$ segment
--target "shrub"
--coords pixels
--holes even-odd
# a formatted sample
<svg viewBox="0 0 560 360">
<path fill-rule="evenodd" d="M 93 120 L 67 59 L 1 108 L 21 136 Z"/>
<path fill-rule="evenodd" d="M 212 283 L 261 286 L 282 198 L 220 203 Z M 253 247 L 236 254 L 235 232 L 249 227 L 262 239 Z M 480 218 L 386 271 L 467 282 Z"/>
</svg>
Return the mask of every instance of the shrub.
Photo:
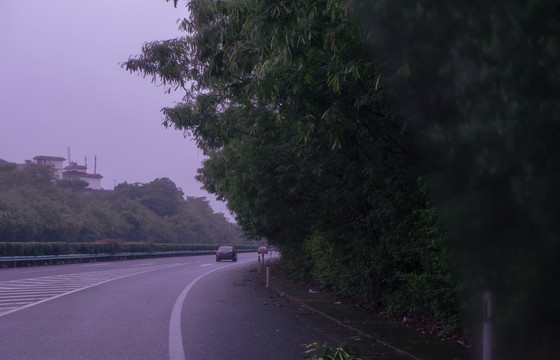
<svg viewBox="0 0 560 360">
<path fill-rule="evenodd" d="M 349 349 L 347 345 L 344 345 L 336 347 L 328 347 L 325 345 L 320 345 L 314 342 L 306 346 L 308 349 L 305 353 L 309 355 L 313 355 L 308 359 L 325 360 L 361 360 L 361 358 L 355 355 L 351 354 Z"/>
</svg>

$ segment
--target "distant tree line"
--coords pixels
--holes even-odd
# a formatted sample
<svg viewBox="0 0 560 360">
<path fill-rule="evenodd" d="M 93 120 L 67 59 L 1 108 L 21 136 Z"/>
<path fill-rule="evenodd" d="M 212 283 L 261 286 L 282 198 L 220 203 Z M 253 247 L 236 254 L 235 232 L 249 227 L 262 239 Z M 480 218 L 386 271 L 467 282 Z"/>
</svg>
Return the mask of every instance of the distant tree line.
<svg viewBox="0 0 560 360">
<path fill-rule="evenodd" d="M 147 184 L 120 184 L 112 191 L 98 191 L 84 190 L 85 185 L 77 181 L 56 181 L 51 168 L 38 165 L 31 165 L 18 171 L 13 164 L 5 163 L 0 166 L 0 242 L 26 242 L 86 243 L 109 239 L 117 242 L 184 244 L 240 244 L 245 241 L 240 231 L 221 214 L 214 213 L 207 200 L 200 197 L 185 197 L 182 191 L 170 180 L 166 178 L 157 179 Z"/>
<path fill-rule="evenodd" d="M 495 348 L 500 358 L 558 358 L 559 287 L 553 285 L 560 271 L 559 168 L 560 28 L 557 19 L 560 3 L 552 0 L 447 2 L 396 0 L 254 0 L 232 1 L 188 0 L 188 14 L 180 24 L 186 36 L 144 44 L 141 54 L 122 65 L 128 69 L 185 92 L 184 101 L 164 110 L 165 124 L 190 133 L 208 158 L 198 176 L 207 190 L 226 200 L 246 234 L 256 238 L 265 237 L 282 249 L 283 262 L 296 276 L 305 277 L 367 306 L 394 314 L 438 319 L 447 331 L 468 330 L 470 324 L 480 325 L 482 291 L 492 291 L 495 303 Z"/>
</svg>

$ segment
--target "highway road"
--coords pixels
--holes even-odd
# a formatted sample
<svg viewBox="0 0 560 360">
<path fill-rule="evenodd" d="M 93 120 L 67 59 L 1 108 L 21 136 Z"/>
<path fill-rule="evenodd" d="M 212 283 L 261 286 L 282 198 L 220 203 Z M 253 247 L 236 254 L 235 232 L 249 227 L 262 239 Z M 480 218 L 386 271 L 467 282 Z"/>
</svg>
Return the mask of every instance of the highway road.
<svg viewBox="0 0 560 360">
<path fill-rule="evenodd" d="M 257 266 L 257 255 L 253 253 L 240 253 L 237 262 L 216 262 L 214 256 L 202 256 L 136 260 L 8 269 L 0 269 L 0 360 L 53 359 L 148 359 L 191 360 L 234 359 L 252 360 L 275 359 L 303 359 L 304 345 L 314 341 L 323 343 L 329 340 L 306 326 L 290 313 L 270 304 L 261 285 L 254 283 L 254 271 Z"/>
</svg>

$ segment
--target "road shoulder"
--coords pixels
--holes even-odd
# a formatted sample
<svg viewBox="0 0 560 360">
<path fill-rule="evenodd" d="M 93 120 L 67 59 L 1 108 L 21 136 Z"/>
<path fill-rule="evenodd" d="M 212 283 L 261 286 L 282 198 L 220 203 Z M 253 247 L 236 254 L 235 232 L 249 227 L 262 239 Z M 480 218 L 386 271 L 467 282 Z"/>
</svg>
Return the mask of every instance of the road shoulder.
<svg viewBox="0 0 560 360">
<path fill-rule="evenodd" d="M 259 273 L 257 263 L 252 270 L 255 285 L 267 290 L 272 301 L 290 311 L 296 310 L 296 316 L 310 326 L 332 338 L 340 344 L 346 343 L 355 348 L 359 356 L 363 359 L 377 359 L 381 355 L 385 359 L 460 360 L 469 359 L 470 355 L 465 347 L 459 344 L 442 340 L 431 336 L 419 333 L 415 330 L 398 323 L 386 320 L 373 313 L 362 311 L 350 305 L 336 299 L 332 295 L 319 292 L 297 283 L 281 272 L 278 262 L 273 262 L 270 269 L 269 288 L 265 286 L 265 273 L 264 266 Z"/>
</svg>

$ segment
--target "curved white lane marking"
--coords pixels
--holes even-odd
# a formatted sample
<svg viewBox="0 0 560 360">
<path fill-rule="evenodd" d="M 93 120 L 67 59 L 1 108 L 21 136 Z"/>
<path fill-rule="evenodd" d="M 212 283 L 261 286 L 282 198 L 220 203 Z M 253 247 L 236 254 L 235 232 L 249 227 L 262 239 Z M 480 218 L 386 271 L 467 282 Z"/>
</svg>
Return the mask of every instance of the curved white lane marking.
<svg viewBox="0 0 560 360">
<path fill-rule="evenodd" d="M 214 272 L 239 264 L 250 262 L 251 260 L 240 262 L 214 269 L 207 272 L 199 276 L 190 282 L 183 290 L 176 300 L 172 310 L 169 328 L 169 360 L 186 360 L 185 351 L 182 338 L 181 321 L 182 306 L 186 297 L 193 286 L 202 278 Z"/>
</svg>

